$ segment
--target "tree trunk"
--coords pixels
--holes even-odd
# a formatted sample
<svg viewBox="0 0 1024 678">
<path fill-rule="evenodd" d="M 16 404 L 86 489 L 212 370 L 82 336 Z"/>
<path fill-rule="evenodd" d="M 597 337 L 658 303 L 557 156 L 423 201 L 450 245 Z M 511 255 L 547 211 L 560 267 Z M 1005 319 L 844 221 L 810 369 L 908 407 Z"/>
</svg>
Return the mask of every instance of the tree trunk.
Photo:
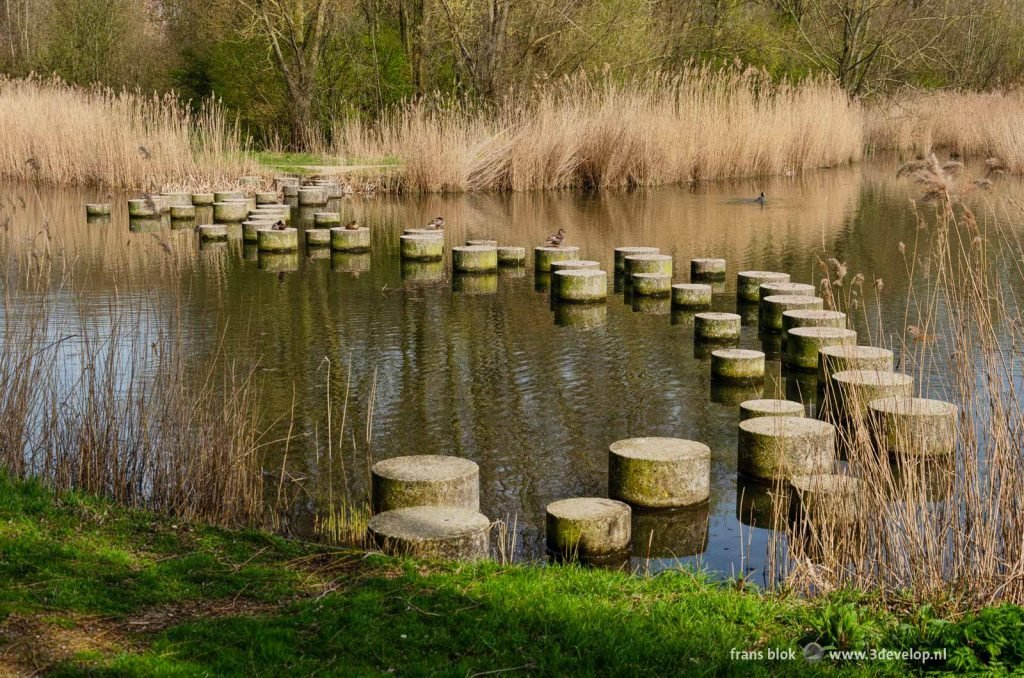
<svg viewBox="0 0 1024 678">
<path fill-rule="evenodd" d="M 289 92 L 289 112 L 292 146 L 297 150 L 308 150 L 316 143 L 312 106 L 312 88 L 307 88 L 298 84 L 294 85 L 289 84 L 288 88 Z"/>
</svg>

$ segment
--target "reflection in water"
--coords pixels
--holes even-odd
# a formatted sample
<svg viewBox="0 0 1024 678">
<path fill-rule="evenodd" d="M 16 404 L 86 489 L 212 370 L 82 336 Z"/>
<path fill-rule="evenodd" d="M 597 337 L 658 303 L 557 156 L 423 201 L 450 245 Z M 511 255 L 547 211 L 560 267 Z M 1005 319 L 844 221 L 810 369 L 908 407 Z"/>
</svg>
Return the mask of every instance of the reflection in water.
<svg viewBox="0 0 1024 678">
<path fill-rule="evenodd" d="M 556 325 L 560 327 L 572 327 L 584 329 L 590 329 L 603 326 L 607 323 L 608 310 L 606 304 L 585 304 L 555 303 L 554 308 L 554 320 Z"/>
<path fill-rule="evenodd" d="M 547 272 L 537 271 L 534 275 L 534 291 L 542 293 L 546 293 L 550 292 L 551 286 L 551 273 Z"/>
<path fill-rule="evenodd" d="M 482 511 L 492 518 L 517 517 L 519 557 L 540 558 L 544 553 L 544 506 L 559 498 L 606 493 L 608 443 L 623 438 L 660 435 L 699 440 L 712 447 L 712 487 L 702 548 L 699 529 L 690 540 L 703 565 L 729 575 L 764 558 L 767 495 L 736 477 L 737 398 L 756 396 L 758 388 L 724 396 L 711 388 L 708 360 L 715 346 L 693 341 L 692 314 L 671 312 L 669 299 L 632 299 L 627 280 L 614 276 L 615 297 L 595 306 L 550 306 L 548 274 L 533 275 L 532 265 L 483 276 L 452 276 L 449 263 L 413 265 L 399 258 L 399 234 L 443 213 L 448 247 L 475 236 L 533 250 L 555 227 L 564 227 L 582 255 L 613 271 L 613 248 L 625 244 L 652 245 L 675 257 L 680 281 L 687 281 L 690 257 L 725 257 L 729 273 L 712 301 L 715 310 L 734 311 L 735 272 L 746 269 L 784 270 L 797 282 L 817 283 L 819 258 L 837 257 L 854 273 L 886 280 L 879 314 L 886 338 L 902 332 L 907 266 L 896 245 L 919 236 L 907 199 L 919 190 L 905 180 L 895 181 L 890 165 L 864 165 L 800 177 L 625 192 L 351 198 L 293 215 L 298 227 L 316 211 L 342 211 L 371 228 L 372 253 L 330 255 L 330 268 L 305 252 L 267 257 L 236 241 L 203 250 L 189 228 L 171 233 L 169 223 L 128 223 L 124 195 L 114 196 L 110 224 L 86 224 L 83 206 L 106 193 L 85 188 L 35 193 L 28 186 L 5 186 L 0 202 L 13 221 L 3 248 L 29 248 L 44 219 L 74 262 L 92 321 L 101 322 L 124 294 L 170 295 L 171 290 L 188 290 L 178 329 L 199 372 L 217 349 L 219 329 L 227 328 L 224 350 L 240 362 L 261 360 L 265 408 L 275 419 L 296 401 L 289 463 L 293 477 L 308 477 L 313 494 L 286 523 L 307 526 L 319 494 L 348 485 L 353 498 L 365 491 L 365 461 L 415 453 L 460 455 L 480 463 Z M 327 424 L 326 396 L 341 404 L 350 385 L 345 449 L 347 478 L 323 471 L 318 453 Z M 791 374 L 771 359 L 762 393 L 814 404 L 818 396 L 815 374 Z M 739 308 L 745 324 L 738 346 L 778 355 L 774 339 L 756 334 L 757 306 Z M 761 209 L 727 201 L 763 189 L 774 198 Z M 937 398 L 945 377 L 926 370 L 919 382 Z M 279 470 L 284 445 L 267 447 L 268 466 Z M 866 337 L 865 314 L 856 314 L 857 329 Z M 1024 192 L 1007 180 L 1008 198 Z M 326 357 L 334 367 L 328 384 L 323 364 Z M 196 223 L 209 223 L 208 210 L 197 212 Z M 682 523 L 665 533 L 689 535 Z M 283 439 L 286 432 L 274 429 L 266 440 Z M 367 418 L 374 383 L 373 418 Z"/>
<path fill-rule="evenodd" d="M 258 253 L 258 268 L 263 271 L 274 273 L 289 272 L 293 272 L 298 271 L 300 258 L 298 252 L 261 252 Z"/>
<path fill-rule="evenodd" d="M 761 343 L 761 349 L 765 354 L 766 360 L 773 361 L 781 361 L 783 357 L 782 352 L 782 335 L 775 333 L 763 333 L 760 335 Z"/>
<path fill-rule="evenodd" d="M 738 407 L 743 401 L 763 398 L 765 390 L 763 382 L 739 383 L 728 383 L 715 381 L 710 384 L 710 398 L 711 402 L 718 404 Z"/>
<path fill-rule="evenodd" d="M 782 373 L 785 381 L 785 397 L 790 400 L 803 403 L 806 408 L 810 408 L 811 416 L 817 416 L 819 401 L 819 392 L 817 376 L 815 372 L 806 372 L 784 368 Z"/>
<path fill-rule="evenodd" d="M 696 311 L 679 308 L 672 308 L 671 321 L 672 325 L 679 326 L 685 328 L 692 328 L 694 324 L 694 316 L 696 315 Z"/>
<path fill-rule="evenodd" d="M 331 253 L 331 270 L 338 273 L 347 273 L 358 274 L 367 272 L 371 270 L 372 257 L 370 253 L 360 253 L 338 252 L 336 251 Z"/>
<path fill-rule="evenodd" d="M 924 497 L 928 502 L 941 503 L 948 499 L 955 484 L 956 465 L 954 456 L 943 458 L 893 458 L 893 481 L 892 485 L 893 501 L 899 501 L 903 496 Z"/>
<path fill-rule="evenodd" d="M 454 273 L 452 277 L 452 288 L 454 292 L 472 295 L 487 295 L 497 293 L 498 287 L 499 277 L 497 273 Z"/>
<path fill-rule="evenodd" d="M 693 343 L 693 358 L 698 361 L 705 362 L 710 362 L 713 351 L 726 348 L 735 348 L 739 346 L 741 341 L 733 339 L 716 339 L 694 338 Z"/>
<path fill-rule="evenodd" d="M 736 517 L 742 524 L 752 527 L 770 529 L 776 522 L 788 520 L 792 495 L 787 484 L 764 483 L 748 479 L 737 474 L 736 483 Z"/>
<path fill-rule="evenodd" d="M 200 251 L 204 253 L 204 251 L 218 254 L 222 252 L 227 252 L 228 248 L 228 242 L 225 240 L 200 240 L 198 246 Z"/>
<path fill-rule="evenodd" d="M 641 313 L 649 315 L 669 315 L 671 311 L 671 299 L 668 297 L 657 297 L 634 295 L 632 297 L 632 310 L 637 313 Z"/>
<path fill-rule="evenodd" d="M 525 278 L 526 274 L 526 269 L 522 266 L 515 266 L 501 265 L 499 269 L 499 274 L 503 280 L 510 280 L 514 279 Z"/>
<path fill-rule="evenodd" d="M 158 233 L 162 231 L 164 227 L 164 221 L 160 218 L 156 217 L 152 218 L 141 218 L 133 217 L 129 222 L 129 231 L 135 233 Z"/>
<path fill-rule="evenodd" d="M 698 278 L 691 281 L 696 283 L 707 284 L 711 286 L 713 295 L 720 295 L 725 293 L 727 289 L 725 279 L 716 279 Z"/>
<path fill-rule="evenodd" d="M 444 280 L 446 276 L 446 265 L 444 261 L 424 261 L 402 260 L 401 265 L 401 277 L 406 284 L 427 283 L 435 282 Z"/>
<path fill-rule="evenodd" d="M 759 319 L 759 306 L 757 302 L 741 301 L 737 301 L 735 313 L 740 315 L 742 327 L 757 327 Z"/>
<path fill-rule="evenodd" d="M 314 246 L 310 247 L 307 247 L 305 251 L 305 255 L 309 260 L 318 261 L 326 261 L 330 260 L 332 251 L 331 251 L 330 247 L 322 246 Z"/>
<path fill-rule="evenodd" d="M 632 513 L 632 523 L 631 548 L 633 557 L 643 559 L 681 559 L 699 555 L 705 551 L 708 543 L 709 515 L 709 504 L 705 502 L 696 506 L 670 510 L 648 511 L 634 509 Z"/>
</svg>

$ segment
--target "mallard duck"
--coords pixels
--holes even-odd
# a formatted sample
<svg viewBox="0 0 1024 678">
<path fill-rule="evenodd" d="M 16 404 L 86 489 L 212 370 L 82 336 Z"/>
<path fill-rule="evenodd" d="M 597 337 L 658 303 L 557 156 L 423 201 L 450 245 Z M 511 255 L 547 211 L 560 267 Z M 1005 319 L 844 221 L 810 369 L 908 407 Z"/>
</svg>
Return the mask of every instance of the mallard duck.
<svg viewBox="0 0 1024 678">
<path fill-rule="evenodd" d="M 764 192 L 762 191 L 756 199 L 755 197 L 755 202 L 764 205 L 767 199 Z"/>
<path fill-rule="evenodd" d="M 425 226 L 425 229 L 430 230 L 438 230 L 443 229 L 445 222 L 444 218 L 440 216 L 436 217 Z"/>
<path fill-rule="evenodd" d="M 347 230 L 357 230 L 360 228 L 358 222 L 354 219 L 349 222 L 345 224 L 344 228 Z"/>
<path fill-rule="evenodd" d="M 545 242 L 545 246 L 556 247 L 561 247 L 566 237 L 566 233 L 564 229 L 560 228 L 556 233 L 549 236 L 548 237 Z"/>
<path fill-rule="evenodd" d="M 278 221 L 274 223 L 271 230 L 279 231 L 283 231 L 287 229 L 286 224 L 282 220 L 278 220 Z"/>
</svg>

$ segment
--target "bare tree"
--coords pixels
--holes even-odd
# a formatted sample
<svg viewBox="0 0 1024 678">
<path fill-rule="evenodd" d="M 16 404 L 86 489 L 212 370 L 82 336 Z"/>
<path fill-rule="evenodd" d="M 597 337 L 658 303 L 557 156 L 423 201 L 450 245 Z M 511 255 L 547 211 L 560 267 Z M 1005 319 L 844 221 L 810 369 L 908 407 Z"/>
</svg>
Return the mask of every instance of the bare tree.
<svg viewBox="0 0 1024 678">
<path fill-rule="evenodd" d="M 486 9 L 474 19 L 480 29 L 471 35 L 465 35 L 450 0 L 440 0 L 456 43 L 460 61 L 468 72 L 478 91 L 485 96 L 490 97 L 495 93 L 498 67 L 502 62 L 508 38 L 508 27 L 510 15 L 517 0 L 487 0 L 481 5 Z"/>
<path fill-rule="evenodd" d="M 30 68 L 38 50 L 37 39 L 40 35 L 46 16 L 50 9 L 50 3 L 39 0 L 3 0 L 0 13 L 0 38 L 3 42 L 3 48 L 1 64 L 7 61 L 9 70 Z"/>
<path fill-rule="evenodd" d="M 409 65 L 410 77 L 417 98 L 424 93 L 424 77 L 423 73 L 424 51 L 424 38 L 423 31 L 426 14 L 426 0 L 394 0 L 402 45 Z"/>
<path fill-rule="evenodd" d="M 317 137 L 312 105 L 318 72 L 327 42 L 330 20 L 337 9 L 337 0 L 237 0 L 251 21 L 249 30 L 262 33 L 270 43 L 273 60 L 285 82 L 288 96 L 288 110 L 292 133 L 292 144 L 297 148 L 308 148 Z"/>
<path fill-rule="evenodd" d="M 800 52 L 819 68 L 832 74 L 849 94 L 856 96 L 865 94 L 872 86 L 898 72 L 910 61 L 926 62 L 940 58 L 941 43 L 957 23 L 957 18 L 944 0 L 780 0 L 779 4 L 794 20 L 801 42 Z"/>
</svg>

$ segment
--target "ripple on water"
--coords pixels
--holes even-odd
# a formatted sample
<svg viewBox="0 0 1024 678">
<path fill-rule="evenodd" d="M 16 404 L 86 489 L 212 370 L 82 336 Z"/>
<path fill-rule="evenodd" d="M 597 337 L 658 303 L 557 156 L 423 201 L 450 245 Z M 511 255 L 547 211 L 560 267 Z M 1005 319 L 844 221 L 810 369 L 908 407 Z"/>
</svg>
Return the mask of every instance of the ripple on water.
<svg viewBox="0 0 1024 678">
<path fill-rule="evenodd" d="M 447 236 L 452 243 L 483 232 L 505 244 L 530 247 L 562 224 L 585 258 L 598 260 L 610 272 L 612 248 L 626 244 L 651 245 L 675 256 L 676 280 L 685 281 L 691 257 L 718 256 L 728 260 L 727 280 L 715 288 L 713 310 L 735 311 L 735 271 L 746 269 L 785 270 L 798 282 L 809 282 L 818 257 L 837 256 L 853 271 L 885 279 L 881 313 L 887 334 L 902 332 L 905 268 L 894 242 L 913 242 L 917 224 L 907 209 L 908 185 L 892 182 L 892 171 L 868 165 L 788 179 L 656 190 L 583 199 L 574 194 L 432 197 L 427 209 L 419 201 L 382 198 L 344 203 L 374 232 L 373 253 L 356 259 L 299 259 L 295 272 L 260 271 L 257 253 L 237 244 L 201 250 L 191 232 L 130 233 L 125 216 L 116 211 L 109 225 L 86 224 L 80 207 L 89 197 L 78 191 L 41 191 L 41 201 L 13 214 L 13 234 L 32 236 L 45 214 L 57 223 L 83 277 L 84 304 L 56 304 L 51 333 L 72 332 L 84 315 L 101 331 L 114 309 L 149 304 L 154 293 L 168 300 L 185 291 L 179 316 L 154 310 L 137 318 L 139 340 L 168 328 L 173 316 L 193 364 L 202 366 L 223 342 L 224 352 L 241 363 L 259 358 L 265 387 L 263 407 L 276 416 L 294 407 L 303 438 L 292 442 L 295 457 L 323 488 L 341 477 L 328 478 L 312 447 L 326 432 L 328 392 L 332 400 L 332 425 L 338 426 L 347 387 L 349 402 L 344 445 L 352 491 L 364 490 L 365 431 L 371 386 L 376 378 L 371 454 L 376 459 L 416 453 L 461 455 L 480 463 L 482 510 L 492 518 L 516 517 L 521 556 L 542 557 L 545 504 L 560 498 L 606 494 L 608 444 L 638 435 L 663 435 L 703 441 L 712 448 L 712 490 L 707 512 L 707 538 L 701 553 L 684 555 L 682 563 L 701 563 L 725 575 L 762 568 L 769 531 L 740 521 L 735 456 L 738 408 L 713 393 L 707 358 L 693 346 L 692 316 L 654 303 L 635 304 L 623 280 L 609 276 L 610 295 L 602 310 L 575 325 L 551 306 L 546 283 L 527 266 L 520 277 L 499 273 L 495 285 L 455 285 L 445 261 L 442 277 L 411 281 L 398 256 L 398 233 L 440 211 L 451 225 Z M 763 397 L 779 397 L 788 388 L 809 388 L 769 359 Z M 741 209 L 725 200 L 763 190 L 773 197 L 769 209 Z M 940 392 L 947 380 L 939 365 L 926 365 L 923 383 Z M 763 349 L 754 324 L 744 326 L 739 347 Z M 73 343 L 59 353 L 72 371 L 80 367 Z M 168 256 L 182 264 L 179 275 L 166 275 Z M 676 559 L 660 558 L 654 567 L 670 567 Z M 666 525 L 688 536 L 685 524 Z"/>
</svg>

